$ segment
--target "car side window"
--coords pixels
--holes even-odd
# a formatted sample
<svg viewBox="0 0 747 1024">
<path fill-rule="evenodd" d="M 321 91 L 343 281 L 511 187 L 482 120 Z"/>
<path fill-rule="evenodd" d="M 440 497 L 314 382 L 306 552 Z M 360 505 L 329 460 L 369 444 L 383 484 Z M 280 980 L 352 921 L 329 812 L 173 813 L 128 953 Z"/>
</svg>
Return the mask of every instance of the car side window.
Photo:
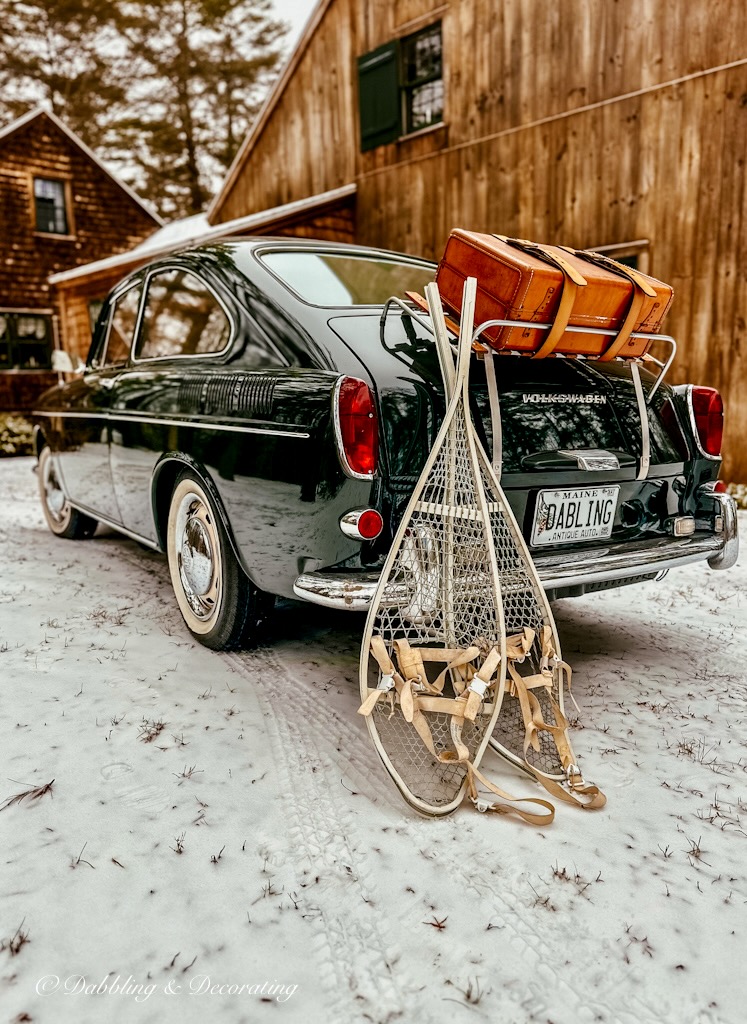
<svg viewBox="0 0 747 1024">
<path fill-rule="evenodd" d="M 174 269 L 153 274 L 149 279 L 145 307 L 136 356 L 140 360 L 213 354 L 226 349 L 231 333 L 231 324 L 224 310 L 211 290 L 196 276 L 186 271 Z"/>
<path fill-rule="evenodd" d="M 105 352 L 102 362 L 102 366 L 114 366 L 123 364 L 128 361 L 134 337 L 141 294 L 141 286 L 136 286 L 123 293 L 114 303 L 111 314 Z"/>
</svg>

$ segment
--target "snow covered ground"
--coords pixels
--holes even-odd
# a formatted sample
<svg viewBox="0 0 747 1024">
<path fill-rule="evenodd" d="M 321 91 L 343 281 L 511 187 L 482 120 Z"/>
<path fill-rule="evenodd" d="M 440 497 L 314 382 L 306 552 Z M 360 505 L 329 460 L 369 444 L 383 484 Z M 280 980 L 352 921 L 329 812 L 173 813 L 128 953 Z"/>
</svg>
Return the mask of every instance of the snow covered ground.
<svg viewBox="0 0 747 1024">
<path fill-rule="evenodd" d="M 491 1020 L 504 1024 L 586 1022 L 719 1024 L 745 1021 L 743 967 L 747 942 L 747 691 L 747 562 L 724 574 L 696 566 L 674 571 L 665 581 L 558 603 L 555 611 L 583 717 L 573 740 L 584 772 L 609 795 L 605 810 L 589 813 L 561 804 L 553 826 L 539 830 L 502 816 L 481 816 L 467 806 L 448 820 L 424 821 L 406 809 L 378 763 L 357 708 L 356 668 L 363 619 L 286 602 L 277 610 L 266 648 L 237 655 L 215 655 L 191 642 L 177 612 L 164 559 L 109 531 L 87 542 L 59 541 L 43 525 L 29 460 L 0 461 L 0 804 L 34 786 L 52 788 L 0 809 L 0 1021 L 48 1022 L 350 1022 Z M 491 757 L 484 764 L 513 793 L 533 792 L 525 778 Z"/>
</svg>

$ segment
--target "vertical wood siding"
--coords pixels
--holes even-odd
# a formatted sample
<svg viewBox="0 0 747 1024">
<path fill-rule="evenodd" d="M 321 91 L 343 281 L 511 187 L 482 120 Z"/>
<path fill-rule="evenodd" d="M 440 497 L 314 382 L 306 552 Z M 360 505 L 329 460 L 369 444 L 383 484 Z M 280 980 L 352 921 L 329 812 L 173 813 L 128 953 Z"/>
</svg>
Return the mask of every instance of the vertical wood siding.
<svg viewBox="0 0 747 1024">
<path fill-rule="evenodd" d="M 717 386 L 727 405 L 724 477 L 747 481 L 747 288 L 747 195 L 744 188 L 747 147 L 747 64 L 747 26 L 747 4 L 742 0 L 476 0 L 406 0 L 376 5 L 363 0 L 333 0 L 235 181 L 219 202 L 216 219 L 225 220 L 353 181 L 358 183 L 356 240 L 436 257 L 454 225 L 499 231 L 584 247 L 649 239 L 649 271 L 675 285 L 675 301 L 666 327 L 681 342 L 673 379 Z M 363 153 L 359 153 L 355 58 L 428 22 L 429 15 L 443 20 L 446 126 Z"/>
</svg>

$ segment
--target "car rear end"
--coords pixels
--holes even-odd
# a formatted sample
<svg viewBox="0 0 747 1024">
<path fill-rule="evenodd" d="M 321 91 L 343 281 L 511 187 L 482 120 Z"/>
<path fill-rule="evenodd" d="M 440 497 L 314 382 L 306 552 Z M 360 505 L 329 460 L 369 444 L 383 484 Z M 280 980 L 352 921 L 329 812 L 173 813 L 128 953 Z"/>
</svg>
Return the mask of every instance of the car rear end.
<svg viewBox="0 0 747 1024">
<path fill-rule="evenodd" d="M 731 499 L 717 492 L 723 412 L 718 395 L 710 389 L 660 387 L 647 408 L 651 463 L 644 476 L 641 471 L 642 441 L 641 419 L 629 366 L 621 363 L 604 364 L 565 360 L 537 361 L 508 357 L 515 365 L 496 360 L 500 381 L 503 442 L 503 486 L 549 593 L 554 597 L 571 596 L 652 578 L 668 569 L 703 558 L 714 567 L 728 567 L 736 558 L 736 517 Z M 488 451 L 492 446 L 489 405 L 485 388 L 478 381 L 474 389 L 475 408 L 485 429 Z M 642 370 L 644 394 L 651 393 L 656 378 Z"/>
<path fill-rule="evenodd" d="M 738 550 L 736 507 L 718 483 L 723 412 L 718 394 L 707 388 L 661 385 L 647 408 L 652 462 L 641 479 L 641 422 L 629 365 L 562 359 L 535 360 L 502 354 L 496 361 L 502 428 L 502 485 L 532 553 L 545 586 L 552 597 L 571 596 L 648 579 L 677 566 L 701 560 L 718 569 L 732 566 Z M 366 367 L 372 415 L 377 422 L 378 447 L 369 505 L 382 520 L 376 536 L 361 536 L 359 556 L 299 577 L 293 591 L 301 598 L 336 607 L 364 609 L 372 596 L 380 568 L 444 414 L 443 390 L 432 335 L 414 319 L 395 311 L 382 321 L 380 312 L 330 318 L 329 325 Z M 484 364 L 475 357 L 471 373 L 473 416 L 488 452 L 492 451 L 491 418 Z M 644 393 L 651 394 L 656 376 L 641 370 Z"/>
</svg>

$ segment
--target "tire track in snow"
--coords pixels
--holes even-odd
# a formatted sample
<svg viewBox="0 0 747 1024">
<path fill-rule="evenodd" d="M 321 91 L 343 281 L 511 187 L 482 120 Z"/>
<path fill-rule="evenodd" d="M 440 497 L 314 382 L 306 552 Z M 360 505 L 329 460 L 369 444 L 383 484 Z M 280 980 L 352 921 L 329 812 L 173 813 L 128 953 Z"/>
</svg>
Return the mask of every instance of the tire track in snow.
<svg viewBox="0 0 747 1024">
<path fill-rule="evenodd" d="M 267 711 L 265 718 L 273 734 L 276 764 L 289 815 L 289 823 L 299 857 L 295 867 L 309 901 L 319 896 L 315 922 L 317 926 L 317 952 L 332 1011 L 331 1020 L 345 1024 L 353 1019 L 391 1021 L 403 1014 L 420 1016 L 416 991 L 397 977 L 396 963 L 399 958 L 386 936 L 386 927 L 365 879 L 366 871 L 352 841 L 352 816 L 329 782 L 335 760 L 315 738 L 327 735 L 330 719 L 319 706 L 319 695 L 307 693 L 272 650 L 261 648 L 250 652 L 226 656 L 256 689 Z"/>
<path fill-rule="evenodd" d="M 355 853 L 353 818 L 328 782 L 335 772 L 323 769 L 344 762 L 356 779 L 356 785 L 367 798 L 399 807 L 399 800 L 365 734 L 339 714 L 308 681 L 300 677 L 297 664 L 279 646 L 225 655 L 256 689 L 267 711 L 265 718 L 272 732 L 281 788 L 287 795 L 295 838 L 311 864 L 322 863 L 336 874 L 325 887 L 331 894 L 332 909 L 319 910 L 318 943 L 325 981 L 336 1015 L 329 1019 L 348 1024 L 352 1014 L 378 1021 L 391 1020 L 403 1014 L 425 1020 L 421 994 L 403 992 L 393 977 L 396 956 L 388 955 L 384 925 L 361 920 L 363 911 L 374 911 L 368 900 L 375 887 L 365 885 L 366 866 Z M 513 891 L 522 874 L 500 884 L 481 867 L 496 860 L 495 848 L 488 845 L 493 831 L 465 858 L 463 844 L 451 840 L 459 829 L 458 816 L 469 812 L 465 809 L 437 823 L 440 829 L 449 828 L 448 842 L 439 845 L 439 857 L 448 863 L 454 884 L 465 884 L 500 917 L 509 934 L 511 950 L 527 961 L 523 981 L 527 994 L 520 1004 L 526 1021 L 553 1019 L 553 1014 L 579 1022 L 610 1021 L 620 1024 L 660 1024 L 660 1013 L 634 994 L 630 967 L 591 962 L 586 969 L 554 967 L 548 955 L 548 929 L 543 929 L 536 913 Z M 412 815 L 401 818 L 402 836 L 411 835 L 418 846 L 433 841 L 433 824 Z M 161 578 L 165 587 L 171 585 L 165 569 L 133 552 L 126 560 Z M 357 897 L 341 891 L 340 881 L 353 882 Z M 372 1016 L 364 1013 L 356 994 L 371 1004 Z M 604 969 L 605 979 L 603 991 L 594 976 Z M 298 759 L 304 766 L 304 771 L 293 770 Z M 338 741 L 344 752 L 340 756 L 334 742 Z"/>
<path fill-rule="evenodd" d="M 596 962 L 582 972 L 583 982 L 574 970 L 573 984 L 564 972 L 553 967 L 548 958 L 548 936 L 536 913 L 517 896 L 509 880 L 499 885 L 481 866 L 495 859 L 495 851 L 485 843 L 465 858 L 463 844 L 449 841 L 459 831 L 458 816 L 470 812 L 466 808 L 457 812 L 455 818 L 429 823 L 414 815 L 402 818 L 402 835 L 412 834 L 414 845 L 421 846 L 433 841 L 433 826 L 449 830 L 448 842 L 439 845 L 439 857 L 448 862 L 455 886 L 465 883 L 484 902 L 489 900 L 511 935 L 510 944 L 513 950 L 520 949 L 533 963 L 526 984 L 528 995 L 521 1005 L 529 1020 L 534 1017 L 543 1020 L 557 1010 L 558 1002 L 579 1021 L 611 1020 L 625 1024 L 661 1024 L 658 1012 L 630 991 L 631 970 L 623 965 L 607 965 L 605 990 L 601 993 L 590 976 L 597 968 Z M 285 664 L 282 649 L 262 650 L 280 667 L 288 688 L 276 687 L 277 699 L 273 706 L 273 714 L 286 707 L 291 693 L 301 734 L 335 737 L 340 743 L 345 761 L 363 781 L 363 792 L 380 794 L 385 786 L 399 804 L 375 752 L 363 732 L 341 716 L 299 677 L 296 664 Z M 325 791 L 330 791 L 329 780 L 331 773 L 317 774 L 317 783 Z M 617 999 L 610 999 L 619 989 L 626 989 L 624 1010 Z M 339 762 L 340 756 L 334 748 L 328 761 Z M 486 830 L 499 823 L 485 817 Z M 353 835 L 348 824 L 347 837 Z M 372 778 L 381 781 L 372 785 Z M 493 834 L 486 831 L 486 840 Z"/>
</svg>

